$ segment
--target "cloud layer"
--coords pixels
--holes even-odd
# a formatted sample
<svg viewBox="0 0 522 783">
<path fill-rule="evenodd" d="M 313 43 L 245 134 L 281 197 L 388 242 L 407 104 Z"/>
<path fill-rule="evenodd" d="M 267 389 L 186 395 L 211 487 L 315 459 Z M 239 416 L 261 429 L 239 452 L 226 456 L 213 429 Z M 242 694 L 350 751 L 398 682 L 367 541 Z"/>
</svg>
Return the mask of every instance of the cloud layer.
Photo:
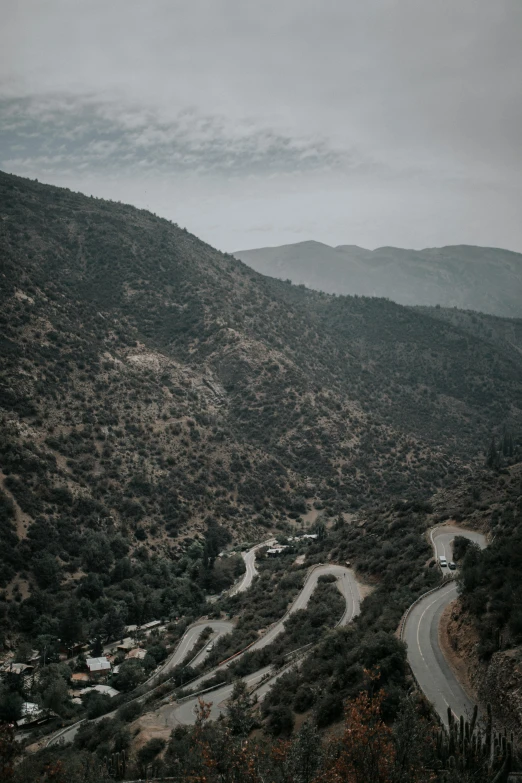
<svg viewBox="0 0 522 783">
<path fill-rule="evenodd" d="M 335 151 L 320 139 L 294 138 L 246 123 L 241 126 L 227 122 L 224 117 L 202 115 L 193 109 L 187 109 L 169 121 L 163 120 L 153 111 L 122 105 L 118 111 L 113 103 L 108 105 L 93 98 L 54 95 L 41 98 L 6 98 L 0 101 L 3 164 L 22 172 L 39 167 L 43 174 L 51 176 L 57 169 L 71 173 L 86 169 L 115 174 L 138 175 L 144 171 L 159 176 L 183 174 L 238 177 L 251 175 L 329 170 L 349 164 L 347 154 Z"/>
<path fill-rule="evenodd" d="M 412 0 L 264 0 L 263 4 L 234 0 L 114 0 L 110 3 L 78 0 L 8 0 L 0 36 L 0 168 L 103 196 L 132 201 L 182 223 L 224 249 L 314 238 L 333 243 L 398 244 L 418 247 L 456 242 L 497 245 L 522 250 L 522 229 L 517 213 L 521 195 L 522 133 L 522 53 L 519 44 L 522 10 L 519 0 L 441 0 L 434 4 Z"/>
</svg>

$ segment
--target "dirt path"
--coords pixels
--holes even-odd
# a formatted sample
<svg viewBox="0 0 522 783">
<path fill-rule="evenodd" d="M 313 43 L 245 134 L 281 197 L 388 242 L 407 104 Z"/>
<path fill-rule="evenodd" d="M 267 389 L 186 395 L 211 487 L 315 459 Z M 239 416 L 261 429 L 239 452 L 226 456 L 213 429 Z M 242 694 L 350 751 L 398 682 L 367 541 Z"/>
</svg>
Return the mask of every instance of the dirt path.
<svg viewBox="0 0 522 783">
<path fill-rule="evenodd" d="M 29 525 L 32 521 L 30 517 L 22 511 L 15 498 L 13 495 L 5 485 L 5 475 L 0 469 L 0 482 L 3 491 L 9 498 L 13 502 L 15 513 L 16 531 L 19 538 L 22 539 L 26 538 Z"/>
</svg>

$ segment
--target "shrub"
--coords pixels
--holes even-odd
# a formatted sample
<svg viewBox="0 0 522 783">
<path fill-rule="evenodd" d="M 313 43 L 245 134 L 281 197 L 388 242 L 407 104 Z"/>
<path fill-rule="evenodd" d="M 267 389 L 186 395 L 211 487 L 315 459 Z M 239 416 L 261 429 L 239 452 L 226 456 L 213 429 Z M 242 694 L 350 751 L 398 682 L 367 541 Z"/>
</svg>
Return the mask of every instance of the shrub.
<svg viewBox="0 0 522 783">
<path fill-rule="evenodd" d="M 139 762 L 142 767 L 145 767 L 153 761 L 156 757 L 166 746 L 166 742 L 164 738 L 155 737 L 150 740 L 138 751 L 137 756 Z"/>
</svg>

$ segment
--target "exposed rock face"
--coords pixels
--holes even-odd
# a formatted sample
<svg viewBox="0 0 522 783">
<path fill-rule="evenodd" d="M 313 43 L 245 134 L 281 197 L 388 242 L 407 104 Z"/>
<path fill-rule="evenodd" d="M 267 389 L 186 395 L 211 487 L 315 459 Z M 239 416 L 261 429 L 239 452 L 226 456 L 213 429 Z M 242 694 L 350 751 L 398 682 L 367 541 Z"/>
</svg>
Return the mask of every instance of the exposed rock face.
<svg viewBox="0 0 522 783">
<path fill-rule="evenodd" d="M 462 610 L 458 601 L 448 609 L 441 623 L 441 641 L 446 655 L 463 685 L 483 708 L 489 701 L 491 705 L 495 722 L 503 727 L 516 733 L 522 729 L 522 648 L 501 650 L 493 654 L 489 661 L 479 659 L 479 636 L 469 615 Z"/>
<path fill-rule="evenodd" d="M 491 658 L 489 664 L 480 666 L 479 698 L 483 703 L 491 702 L 494 717 L 501 722 L 506 728 L 515 732 L 520 732 L 522 725 L 522 651 L 519 647 L 512 650 L 496 652 Z"/>
</svg>

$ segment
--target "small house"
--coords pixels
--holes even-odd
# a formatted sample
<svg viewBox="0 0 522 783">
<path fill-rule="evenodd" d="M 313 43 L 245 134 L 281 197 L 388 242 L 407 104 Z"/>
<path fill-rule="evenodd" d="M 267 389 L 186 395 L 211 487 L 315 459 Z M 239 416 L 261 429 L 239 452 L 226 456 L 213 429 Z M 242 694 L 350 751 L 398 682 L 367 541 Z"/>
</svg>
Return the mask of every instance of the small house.
<svg viewBox="0 0 522 783">
<path fill-rule="evenodd" d="M 136 642 L 130 636 L 123 639 L 116 647 L 117 651 L 125 653 L 134 648 Z"/>
<path fill-rule="evenodd" d="M 152 629 L 158 628 L 161 624 L 161 620 L 155 620 L 144 624 L 139 629 L 147 635 L 148 635 Z"/>
<path fill-rule="evenodd" d="M 15 722 L 18 728 L 22 728 L 32 726 L 39 723 L 44 722 L 49 719 L 50 716 L 55 714 L 42 710 L 36 703 L 28 702 L 23 702 L 21 709 L 21 718 Z"/>
<path fill-rule="evenodd" d="M 120 691 L 107 685 L 102 684 L 98 684 L 93 686 L 84 688 L 79 692 L 81 697 L 89 693 L 94 691 L 108 696 L 112 698 L 119 695 Z"/>
<path fill-rule="evenodd" d="M 279 546 L 281 547 L 276 547 L 270 548 L 266 550 L 266 555 L 271 557 L 275 557 L 281 554 L 287 547 L 285 546 Z"/>
<path fill-rule="evenodd" d="M 109 674 L 111 670 L 111 664 L 106 657 L 98 657 L 96 658 L 88 658 L 86 662 L 89 672 L 90 679 L 96 679 L 105 676 Z"/>
<path fill-rule="evenodd" d="M 10 661 L 2 666 L 1 670 L 3 674 L 8 675 L 15 675 L 21 677 L 22 679 L 26 676 L 31 675 L 35 667 L 26 663 L 16 662 Z"/>
</svg>

